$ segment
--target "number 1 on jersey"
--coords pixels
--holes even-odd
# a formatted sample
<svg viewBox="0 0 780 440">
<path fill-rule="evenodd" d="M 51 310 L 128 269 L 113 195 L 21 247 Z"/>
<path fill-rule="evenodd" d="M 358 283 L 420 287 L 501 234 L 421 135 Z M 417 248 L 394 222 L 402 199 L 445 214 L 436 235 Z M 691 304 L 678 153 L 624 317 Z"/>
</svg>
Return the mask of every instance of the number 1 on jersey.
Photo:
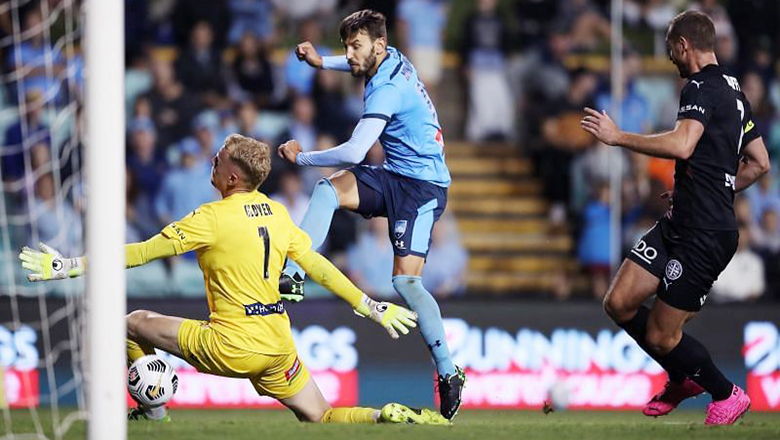
<svg viewBox="0 0 780 440">
<path fill-rule="evenodd" d="M 258 232 L 263 241 L 264 252 L 263 269 L 263 275 L 264 279 L 269 279 L 269 268 L 270 246 L 270 236 L 268 230 L 266 226 L 262 226 L 258 228 Z"/>
</svg>

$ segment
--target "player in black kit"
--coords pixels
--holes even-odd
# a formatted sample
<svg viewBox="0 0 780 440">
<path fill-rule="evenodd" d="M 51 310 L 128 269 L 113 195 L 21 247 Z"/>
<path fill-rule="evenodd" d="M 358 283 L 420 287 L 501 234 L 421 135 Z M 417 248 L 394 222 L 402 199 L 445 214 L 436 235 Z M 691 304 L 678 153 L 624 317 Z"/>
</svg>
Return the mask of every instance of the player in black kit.
<svg viewBox="0 0 780 440">
<path fill-rule="evenodd" d="M 736 79 L 719 66 L 714 52 L 715 32 L 713 22 L 704 14 L 687 10 L 671 20 L 666 39 L 670 58 L 687 82 L 682 91 L 676 125 L 672 131 L 654 135 L 639 135 L 620 131 L 606 113 L 589 109 L 581 122 L 583 128 L 605 144 L 623 147 L 639 153 L 676 160 L 673 206 L 638 242 L 620 268 L 604 300 L 606 313 L 669 373 L 669 382 L 644 408 L 643 413 L 651 417 L 669 414 L 682 400 L 708 391 L 714 400 L 707 407 L 706 424 L 731 425 L 749 410 L 750 400 L 745 392 L 727 379 L 714 364 L 707 349 L 698 341 L 682 331 L 682 326 L 702 308 L 712 284 L 731 259 L 737 247 L 738 235 L 733 203 L 735 193 L 745 189 L 769 170 L 769 158 L 764 144 L 751 118 L 750 106 Z M 650 309 L 642 304 L 654 294 L 658 296 Z"/>
</svg>

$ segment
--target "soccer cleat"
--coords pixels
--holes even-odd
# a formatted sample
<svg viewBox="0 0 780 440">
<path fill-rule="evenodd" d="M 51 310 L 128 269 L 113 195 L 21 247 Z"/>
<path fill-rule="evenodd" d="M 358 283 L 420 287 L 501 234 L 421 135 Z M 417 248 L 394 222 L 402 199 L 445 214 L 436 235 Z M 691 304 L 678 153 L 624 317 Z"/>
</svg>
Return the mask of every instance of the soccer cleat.
<svg viewBox="0 0 780 440">
<path fill-rule="evenodd" d="M 304 298 L 304 279 L 297 273 L 292 276 L 283 273 L 280 277 L 279 282 L 279 291 L 283 300 L 295 303 L 302 301 Z"/>
<path fill-rule="evenodd" d="M 388 403 L 382 409 L 380 415 L 380 422 L 385 423 L 408 424 L 431 425 L 450 425 L 451 422 L 436 412 L 425 408 L 421 409 L 411 408 L 398 403 Z"/>
<path fill-rule="evenodd" d="M 679 384 L 668 381 L 663 389 L 658 393 L 647 403 L 642 411 L 644 415 L 656 417 L 667 415 L 679 405 L 679 403 L 688 398 L 697 396 L 705 391 L 703 388 L 687 377 L 685 381 Z"/>
<path fill-rule="evenodd" d="M 751 403 L 750 399 L 746 393 L 738 386 L 734 385 L 730 397 L 724 400 L 711 402 L 707 407 L 706 412 L 705 425 L 729 425 L 733 424 L 747 413 L 750 407 Z"/>
<path fill-rule="evenodd" d="M 167 409 L 164 417 L 158 419 L 152 418 L 148 415 L 146 411 L 140 408 L 132 408 L 128 413 L 128 421 L 133 421 L 131 420 L 140 421 L 166 422 L 171 422 L 170 412 Z"/>
<path fill-rule="evenodd" d="M 440 411 L 442 416 L 449 420 L 455 417 L 458 411 L 462 401 L 462 393 L 466 380 L 465 372 L 460 367 L 456 366 L 456 372 L 454 375 L 438 376 L 438 391 L 440 399 Z"/>
</svg>

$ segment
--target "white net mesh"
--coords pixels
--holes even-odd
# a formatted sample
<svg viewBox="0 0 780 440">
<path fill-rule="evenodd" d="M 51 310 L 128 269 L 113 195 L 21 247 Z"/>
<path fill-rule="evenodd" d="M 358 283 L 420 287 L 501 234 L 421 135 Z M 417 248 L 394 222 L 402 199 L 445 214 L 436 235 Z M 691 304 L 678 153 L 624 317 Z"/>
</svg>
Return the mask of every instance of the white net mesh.
<svg viewBox="0 0 780 440">
<path fill-rule="evenodd" d="M 35 284 L 28 283 L 17 259 L 20 248 L 45 242 L 67 255 L 82 255 L 84 251 L 82 169 L 81 99 L 83 95 L 82 58 L 80 53 L 82 2 L 74 0 L 12 0 L 0 2 L 0 60 L 2 67 L 0 86 L 0 178 L 2 185 L 0 196 L 0 343 L 0 406 L 3 414 L 0 423 L 0 439 L 43 438 L 62 438 L 75 421 L 85 417 L 80 334 L 83 327 L 84 285 L 81 280 Z"/>
</svg>

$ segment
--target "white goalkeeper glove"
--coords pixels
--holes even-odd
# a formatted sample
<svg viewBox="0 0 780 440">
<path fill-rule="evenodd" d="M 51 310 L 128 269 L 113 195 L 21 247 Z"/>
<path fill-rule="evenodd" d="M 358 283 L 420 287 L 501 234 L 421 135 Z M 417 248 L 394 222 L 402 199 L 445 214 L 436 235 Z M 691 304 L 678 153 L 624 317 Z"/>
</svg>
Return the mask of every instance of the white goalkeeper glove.
<svg viewBox="0 0 780 440">
<path fill-rule="evenodd" d="M 85 257 L 78 257 L 66 258 L 61 255 L 59 251 L 41 242 L 39 245 L 40 252 L 25 246 L 22 250 L 18 257 L 22 262 L 22 267 L 32 272 L 27 275 L 27 279 L 32 282 L 78 277 L 84 274 L 86 265 L 86 261 Z"/>
<path fill-rule="evenodd" d="M 358 307 L 354 309 L 355 313 L 362 317 L 366 317 L 376 322 L 386 329 L 390 336 L 394 339 L 399 339 L 399 331 L 405 335 L 409 333 L 409 328 L 413 328 L 417 326 L 416 321 L 418 317 L 416 313 L 405 308 L 389 302 L 377 302 L 364 294 Z"/>
</svg>

